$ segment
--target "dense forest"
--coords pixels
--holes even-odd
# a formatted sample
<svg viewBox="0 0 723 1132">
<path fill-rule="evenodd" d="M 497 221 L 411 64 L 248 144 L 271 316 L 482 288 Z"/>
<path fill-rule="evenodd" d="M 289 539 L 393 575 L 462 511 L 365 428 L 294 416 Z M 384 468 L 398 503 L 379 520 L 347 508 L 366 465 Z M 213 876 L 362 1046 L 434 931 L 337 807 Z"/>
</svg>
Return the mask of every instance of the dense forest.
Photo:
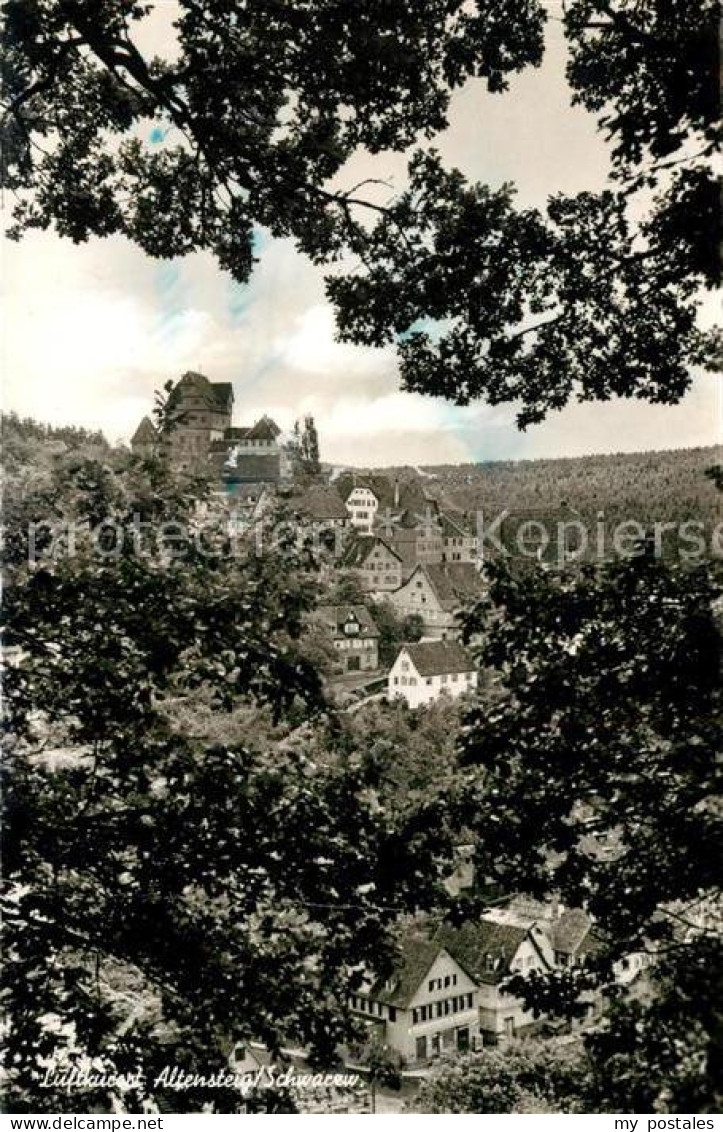
<svg viewBox="0 0 723 1132">
<path fill-rule="evenodd" d="M 713 446 L 689 449 L 598 455 L 573 458 L 491 462 L 476 464 L 425 466 L 420 469 L 427 492 L 444 506 L 470 514 L 482 512 L 487 525 L 504 512 L 509 513 L 505 531 L 529 519 L 540 521 L 548 528 L 556 521 L 579 519 L 592 534 L 601 519 L 608 534 L 619 524 L 633 520 L 651 529 L 655 523 L 702 523 L 710 541 L 710 532 L 722 520 L 721 495 L 707 471 L 721 462 L 721 450 Z M 420 473 L 412 468 L 385 469 L 386 473 L 410 478 Z M 675 537 L 670 531 L 664 535 L 663 546 L 671 546 Z"/>
</svg>

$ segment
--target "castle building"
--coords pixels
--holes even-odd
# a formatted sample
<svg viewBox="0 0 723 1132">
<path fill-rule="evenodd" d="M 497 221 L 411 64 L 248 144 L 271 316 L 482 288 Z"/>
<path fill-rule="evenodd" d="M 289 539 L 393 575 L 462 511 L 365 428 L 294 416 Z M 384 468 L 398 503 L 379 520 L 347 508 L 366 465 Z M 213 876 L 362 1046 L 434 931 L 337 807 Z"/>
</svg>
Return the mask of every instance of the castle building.
<svg viewBox="0 0 723 1132">
<path fill-rule="evenodd" d="M 280 442 L 281 428 L 266 415 L 250 427 L 233 427 L 232 420 L 234 397 L 232 384 L 227 382 L 213 382 L 200 373 L 189 371 L 183 375 L 170 394 L 167 407 L 172 426 L 162 442 L 174 468 L 179 471 L 205 472 L 227 485 L 247 483 L 276 483 L 286 475 L 283 447 Z M 141 455 L 149 454 L 158 442 L 158 436 L 150 419 L 145 417 L 131 439 L 132 452 Z"/>
</svg>

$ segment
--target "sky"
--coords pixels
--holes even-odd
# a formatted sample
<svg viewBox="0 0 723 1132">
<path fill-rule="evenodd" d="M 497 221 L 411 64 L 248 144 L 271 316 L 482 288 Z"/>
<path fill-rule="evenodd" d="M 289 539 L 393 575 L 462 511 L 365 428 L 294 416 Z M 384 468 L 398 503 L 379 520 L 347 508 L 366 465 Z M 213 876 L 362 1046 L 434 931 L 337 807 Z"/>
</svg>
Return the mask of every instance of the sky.
<svg viewBox="0 0 723 1132">
<path fill-rule="evenodd" d="M 721 385 L 712 375 L 700 375 L 681 406 L 665 407 L 630 401 L 572 405 L 521 434 L 514 425 L 515 406 L 456 405 L 400 391 L 395 352 L 335 343 L 333 314 L 324 297 L 323 272 L 296 252 L 291 242 L 259 237 L 259 263 L 248 285 L 238 285 L 205 253 L 171 261 L 153 260 L 119 236 L 78 246 L 49 232 L 27 235 L 19 244 L 4 242 L 1 266 L 3 325 L 0 334 L 3 407 L 47 421 L 101 428 L 112 440 L 128 440 L 142 416 L 151 410 L 154 390 L 191 368 L 235 387 L 235 424 L 248 424 L 267 412 L 284 427 L 308 412 L 316 418 L 324 461 L 361 466 L 450 463 L 709 445 L 721 440 Z M 470 83 L 453 98 L 449 127 L 434 143 L 447 163 L 491 185 L 514 181 L 520 204 L 543 206 L 548 194 L 600 188 L 607 174 L 607 152 L 591 115 L 571 105 L 564 77 L 565 48 L 560 23 L 550 22 L 544 64 L 512 78 L 509 93 L 491 96 L 478 81 Z M 336 181 L 349 186 L 370 175 L 402 187 L 405 161 L 402 156 L 356 154 Z M 160 50 L 166 39 L 173 3 L 159 4 L 143 33 L 147 46 Z"/>
</svg>

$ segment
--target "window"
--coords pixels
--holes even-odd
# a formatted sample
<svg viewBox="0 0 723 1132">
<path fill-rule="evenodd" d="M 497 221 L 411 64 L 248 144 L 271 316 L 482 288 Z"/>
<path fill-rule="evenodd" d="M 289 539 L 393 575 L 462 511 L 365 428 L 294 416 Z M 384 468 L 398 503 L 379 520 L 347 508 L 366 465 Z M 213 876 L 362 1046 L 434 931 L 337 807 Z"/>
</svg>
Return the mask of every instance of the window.
<svg viewBox="0 0 723 1132">
<path fill-rule="evenodd" d="M 393 1023 L 396 1022 L 396 1008 L 392 1006 L 388 1006 L 388 1011 L 389 1021 Z"/>
<path fill-rule="evenodd" d="M 473 1004 L 473 993 L 468 993 L 466 997 L 467 1003 L 467 1007 L 472 1010 Z"/>
<path fill-rule="evenodd" d="M 447 683 L 448 679 L 448 675 L 443 673 L 441 677 L 441 681 L 443 684 Z"/>
<path fill-rule="evenodd" d="M 417 1024 L 419 1020 L 419 1013 L 417 1009 L 416 1008 L 412 1010 L 412 1022 L 413 1024 Z"/>
<path fill-rule="evenodd" d="M 431 677 L 427 677 L 429 678 L 426 678 L 426 683 L 429 687 L 430 686 L 433 684 L 433 680 Z"/>
<path fill-rule="evenodd" d="M 443 1005 L 442 1001 L 436 1002 L 436 1016 L 441 1017 L 443 1013 Z"/>
<path fill-rule="evenodd" d="M 394 677 L 393 680 L 394 685 L 399 685 L 399 679 L 398 677 Z"/>
<path fill-rule="evenodd" d="M 446 988 L 450 986 L 451 984 L 451 976 L 445 976 L 444 981 L 444 987 Z"/>
<path fill-rule="evenodd" d="M 453 673 L 451 677 L 452 681 L 453 682 L 457 683 L 459 678 L 457 673 Z"/>
<path fill-rule="evenodd" d="M 444 1004 L 444 1014 L 445 1016 L 449 1014 L 450 1010 L 451 1004 L 449 1000 L 445 1000 L 443 1006 Z"/>
</svg>

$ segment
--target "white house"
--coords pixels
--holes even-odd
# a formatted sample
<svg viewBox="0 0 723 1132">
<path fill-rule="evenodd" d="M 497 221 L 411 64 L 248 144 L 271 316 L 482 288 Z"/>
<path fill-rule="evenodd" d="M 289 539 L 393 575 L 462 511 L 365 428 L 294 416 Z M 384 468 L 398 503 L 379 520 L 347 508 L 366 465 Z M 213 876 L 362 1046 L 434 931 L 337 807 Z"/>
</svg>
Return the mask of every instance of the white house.
<svg viewBox="0 0 723 1132">
<path fill-rule="evenodd" d="M 461 964 L 440 944 L 421 932 L 411 932 L 402 940 L 400 961 L 390 978 L 376 980 L 370 977 L 350 1000 L 351 1009 L 377 1029 L 383 1041 L 400 1055 L 406 1064 L 423 1063 L 441 1054 L 455 1050 L 462 1052 L 474 1047 L 478 1026 L 477 986 Z"/>
<path fill-rule="evenodd" d="M 456 697 L 477 686 L 477 672 L 474 662 L 462 646 L 455 642 L 437 641 L 428 641 L 402 647 L 389 672 L 387 695 L 390 700 L 400 697 L 405 699 L 410 707 L 415 707 L 431 702 L 444 694 Z"/>
<path fill-rule="evenodd" d="M 554 953 L 545 924 L 524 922 L 505 910 L 495 910 L 474 921 L 468 921 L 457 929 L 444 924 L 434 936 L 435 942 L 440 943 L 472 977 L 478 989 L 478 1034 L 484 1044 L 497 1044 L 501 1039 L 510 1038 L 535 1028 L 538 1021 L 519 999 L 506 990 L 504 984 L 515 974 L 526 976 L 535 971 L 546 973 L 554 968 Z"/>
<path fill-rule="evenodd" d="M 371 534 L 380 501 L 378 495 L 367 485 L 355 485 L 345 499 L 345 504 L 351 526 L 361 532 Z"/>
</svg>

